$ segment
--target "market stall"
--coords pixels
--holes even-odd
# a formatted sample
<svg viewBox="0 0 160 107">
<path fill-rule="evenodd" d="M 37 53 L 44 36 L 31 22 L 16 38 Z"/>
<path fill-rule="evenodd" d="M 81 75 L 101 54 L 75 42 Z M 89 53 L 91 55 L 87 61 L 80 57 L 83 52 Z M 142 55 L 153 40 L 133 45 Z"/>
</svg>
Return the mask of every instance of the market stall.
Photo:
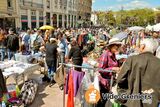
<svg viewBox="0 0 160 107">
<path fill-rule="evenodd" d="M 18 83 L 18 81 L 20 78 L 23 79 L 23 83 L 25 79 L 25 76 L 27 76 L 33 73 L 34 71 L 39 70 L 40 70 L 40 66 L 37 64 L 30 64 L 17 61 L 8 61 L 6 62 L 1 62 L 0 65 L 0 69 L 2 69 L 5 80 L 6 79 L 11 76 L 14 77 L 14 78 L 16 82 L 17 85 Z"/>
</svg>

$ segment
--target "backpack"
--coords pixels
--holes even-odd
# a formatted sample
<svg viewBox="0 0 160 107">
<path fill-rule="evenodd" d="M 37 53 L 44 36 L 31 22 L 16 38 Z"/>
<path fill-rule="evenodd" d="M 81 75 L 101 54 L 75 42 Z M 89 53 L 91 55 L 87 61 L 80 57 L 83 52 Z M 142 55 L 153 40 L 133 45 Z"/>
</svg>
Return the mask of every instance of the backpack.
<svg viewBox="0 0 160 107">
<path fill-rule="evenodd" d="M 41 44 L 42 43 L 38 42 L 38 36 L 37 34 L 36 38 L 33 43 L 33 49 L 35 50 L 39 50 L 40 46 L 41 48 Z"/>
<path fill-rule="evenodd" d="M 18 50 L 19 46 L 19 40 L 17 35 L 13 34 L 12 34 L 8 36 L 7 43 L 7 47 L 11 50 Z"/>
<path fill-rule="evenodd" d="M 37 92 L 38 86 L 38 84 L 33 80 L 28 80 L 30 81 L 26 81 L 23 86 L 21 90 L 20 98 L 23 102 L 25 105 L 29 105 L 32 104 L 32 103 L 35 98 Z"/>
</svg>

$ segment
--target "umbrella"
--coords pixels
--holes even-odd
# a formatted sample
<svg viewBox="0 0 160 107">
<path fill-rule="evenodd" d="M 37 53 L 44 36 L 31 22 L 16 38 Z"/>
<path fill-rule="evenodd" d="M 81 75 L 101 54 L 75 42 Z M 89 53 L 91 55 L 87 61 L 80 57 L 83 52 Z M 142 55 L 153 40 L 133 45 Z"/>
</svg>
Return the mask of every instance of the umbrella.
<svg viewBox="0 0 160 107">
<path fill-rule="evenodd" d="M 53 30 L 54 28 L 53 27 L 48 25 L 43 25 L 45 26 L 40 27 L 40 30 Z"/>
<path fill-rule="evenodd" d="M 136 26 L 132 27 L 127 28 L 131 31 L 137 31 L 144 30 L 144 28 L 139 26 Z"/>
<path fill-rule="evenodd" d="M 126 38 L 127 38 L 128 34 L 127 32 L 121 32 L 113 36 L 113 38 L 117 38 L 122 41 L 123 40 Z"/>
<path fill-rule="evenodd" d="M 153 26 L 153 31 L 155 31 L 159 32 L 160 30 L 160 23 Z"/>
</svg>

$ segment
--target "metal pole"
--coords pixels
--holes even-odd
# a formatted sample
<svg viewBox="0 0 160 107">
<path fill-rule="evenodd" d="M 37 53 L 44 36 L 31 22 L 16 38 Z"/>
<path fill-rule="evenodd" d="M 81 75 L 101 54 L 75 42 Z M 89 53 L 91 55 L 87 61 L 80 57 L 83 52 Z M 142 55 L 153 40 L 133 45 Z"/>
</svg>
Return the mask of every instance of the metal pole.
<svg viewBox="0 0 160 107">
<path fill-rule="evenodd" d="M 84 68 L 94 70 L 107 72 L 112 72 L 112 70 L 105 70 L 101 68 L 89 67 L 82 66 L 74 65 L 64 64 L 66 63 L 59 63 L 65 65 L 66 66 L 71 68 L 71 67 Z"/>
</svg>

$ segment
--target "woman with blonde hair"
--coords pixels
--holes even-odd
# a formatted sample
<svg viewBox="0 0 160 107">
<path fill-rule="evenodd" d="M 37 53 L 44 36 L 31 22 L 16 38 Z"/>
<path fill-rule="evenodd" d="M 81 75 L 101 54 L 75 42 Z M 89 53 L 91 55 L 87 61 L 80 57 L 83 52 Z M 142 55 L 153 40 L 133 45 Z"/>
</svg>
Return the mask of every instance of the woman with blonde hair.
<svg viewBox="0 0 160 107">
<path fill-rule="evenodd" d="M 51 33 L 51 30 L 46 30 L 45 32 L 44 39 L 45 43 L 49 42 L 50 37 Z"/>
</svg>

